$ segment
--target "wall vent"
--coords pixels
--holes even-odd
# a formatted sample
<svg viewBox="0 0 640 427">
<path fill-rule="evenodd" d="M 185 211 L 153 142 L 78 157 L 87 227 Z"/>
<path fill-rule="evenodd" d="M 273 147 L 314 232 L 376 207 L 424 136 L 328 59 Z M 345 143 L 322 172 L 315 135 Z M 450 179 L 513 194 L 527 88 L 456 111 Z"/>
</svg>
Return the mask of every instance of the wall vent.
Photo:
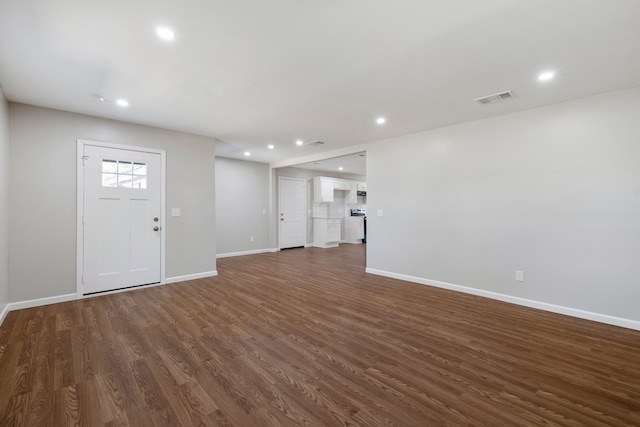
<svg viewBox="0 0 640 427">
<path fill-rule="evenodd" d="M 499 93 L 483 97 L 474 99 L 474 101 L 482 105 L 498 103 L 516 97 L 513 91 L 509 90 L 504 92 Z"/>
<path fill-rule="evenodd" d="M 325 143 L 325 142 L 317 140 L 315 141 L 313 141 L 306 144 L 307 145 L 324 145 Z"/>
</svg>

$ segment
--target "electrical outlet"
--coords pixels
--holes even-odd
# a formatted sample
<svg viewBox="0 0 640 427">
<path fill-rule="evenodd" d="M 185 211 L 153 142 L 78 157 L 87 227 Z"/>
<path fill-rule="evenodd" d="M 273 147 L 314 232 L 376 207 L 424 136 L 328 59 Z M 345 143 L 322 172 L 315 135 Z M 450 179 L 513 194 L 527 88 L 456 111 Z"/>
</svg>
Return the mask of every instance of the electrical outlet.
<svg viewBox="0 0 640 427">
<path fill-rule="evenodd" d="M 515 274 L 515 280 L 520 282 L 524 282 L 524 275 L 523 271 L 516 271 Z"/>
</svg>

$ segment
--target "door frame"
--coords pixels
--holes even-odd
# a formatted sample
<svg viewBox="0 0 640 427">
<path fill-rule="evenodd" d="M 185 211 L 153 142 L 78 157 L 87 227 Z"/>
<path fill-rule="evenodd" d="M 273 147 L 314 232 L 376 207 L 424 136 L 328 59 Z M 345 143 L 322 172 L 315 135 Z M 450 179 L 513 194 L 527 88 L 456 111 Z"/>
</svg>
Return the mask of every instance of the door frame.
<svg viewBox="0 0 640 427">
<path fill-rule="evenodd" d="M 77 138 L 76 163 L 77 170 L 76 175 L 77 187 L 76 191 L 77 195 L 76 210 L 77 237 L 76 250 L 77 254 L 76 267 L 76 299 L 86 298 L 83 293 L 84 239 L 83 217 L 84 209 L 84 170 L 83 159 L 84 147 L 88 145 L 106 148 L 142 152 L 160 155 L 160 207 L 161 217 L 160 226 L 163 231 L 160 236 L 161 240 L 160 257 L 160 283 L 153 285 L 147 287 L 164 285 L 166 280 L 166 266 L 165 262 L 166 254 L 165 248 L 166 240 L 166 226 L 165 222 L 166 212 L 166 150 L 155 149 L 96 141 Z M 102 292 L 97 295 L 102 295 L 127 291 L 133 289 L 139 289 L 136 287 Z M 88 295 L 87 298 L 96 295 Z"/>
<path fill-rule="evenodd" d="M 308 246 L 307 241 L 307 237 L 308 232 L 307 227 L 307 220 L 308 210 L 307 199 L 308 195 L 307 180 L 300 178 L 293 178 L 289 177 L 279 176 L 278 179 L 278 190 L 276 218 L 277 224 L 277 233 L 278 250 L 282 250 L 281 233 L 281 223 L 280 219 L 281 209 L 281 183 L 283 179 L 291 180 L 295 181 L 299 181 L 304 184 L 305 193 L 304 202 L 305 203 L 304 210 L 303 218 L 304 226 L 304 241 L 303 246 L 306 247 Z"/>
</svg>

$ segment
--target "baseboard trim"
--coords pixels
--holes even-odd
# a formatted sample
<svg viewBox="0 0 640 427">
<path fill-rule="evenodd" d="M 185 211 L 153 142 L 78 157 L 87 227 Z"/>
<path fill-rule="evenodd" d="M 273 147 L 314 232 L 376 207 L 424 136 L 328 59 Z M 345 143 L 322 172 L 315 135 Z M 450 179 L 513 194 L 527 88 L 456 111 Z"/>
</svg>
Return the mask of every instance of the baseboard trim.
<svg viewBox="0 0 640 427">
<path fill-rule="evenodd" d="M 213 271 L 205 272 L 187 275 L 171 277 L 170 278 L 166 278 L 164 283 L 167 284 L 176 283 L 186 281 L 199 279 L 213 277 L 218 275 L 217 269 Z"/>
<path fill-rule="evenodd" d="M 330 248 L 334 248 L 339 247 L 339 243 L 328 243 L 330 244 L 320 245 L 311 245 L 314 246 L 312 247 L 325 249 Z"/>
<path fill-rule="evenodd" d="M 0 326 L 1 326 L 9 310 L 8 304 L 6 304 L 0 312 Z"/>
<path fill-rule="evenodd" d="M 235 257 L 238 256 L 251 255 L 265 253 L 270 253 L 279 251 L 279 249 L 275 248 L 265 248 L 267 249 L 263 249 L 247 251 L 229 253 L 217 254 L 216 257 L 217 258 Z"/>
<path fill-rule="evenodd" d="M 46 305 L 71 301 L 77 299 L 77 293 L 71 293 L 73 294 L 68 294 L 56 296 L 23 301 L 18 302 L 8 303 L 0 316 L 0 324 L 4 319 L 6 315 L 9 311 L 36 307 Z"/>
<path fill-rule="evenodd" d="M 51 297 L 8 303 L 0 313 L 0 326 L 8 313 L 8 312 L 16 310 L 36 307 L 46 305 L 71 301 L 78 299 L 78 295 L 75 293 Z M 212 271 L 195 274 L 166 278 L 164 283 L 145 286 L 147 287 L 160 286 L 165 284 L 176 283 L 185 281 L 217 276 L 218 275 L 217 271 Z M 86 296 L 80 296 L 80 298 L 85 298 L 101 296 L 110 294 L 142 289 L 146 287 L 137 287 L 135 288 L 130 288 L 117 290 L 115 291 Z"/>
<path fill-rule="evenodd" d="M 444 282 L 379 270 L 370 268 L 366 268 L 366 273 L 387 277 L 410 282 L 456 291 L 501 301 L 560 314 L 597 322 L 626 328 L 640 331 L 640 321 L 622 318 L 548 303 L 508 295 Z"/>
</svg>

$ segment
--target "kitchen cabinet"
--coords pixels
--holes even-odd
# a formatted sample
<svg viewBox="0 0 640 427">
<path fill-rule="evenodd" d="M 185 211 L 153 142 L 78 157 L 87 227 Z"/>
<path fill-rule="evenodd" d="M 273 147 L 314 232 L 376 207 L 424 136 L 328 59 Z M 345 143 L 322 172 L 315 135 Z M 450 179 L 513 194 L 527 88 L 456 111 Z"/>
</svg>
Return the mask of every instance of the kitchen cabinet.
<svg viewBox="0 0 640 427">
<path fill-rule="evenodd" d="M 350 190 L 351 188 L 351 182 L 349 181 L 344 180 L 340 179 L 334 179 L 334 189 L 339 190 Z"/>
<path fill-rule="evenodd" d="M 355 186 L 353 186 L 352 189 L 346 192 L 345 200 L 345 204 L 357 204 L 357 191 Z"/>
<path fill-rule="evenodd" d="M 327 242 L 339 242 L 341 238 L 341 219 L 327 219 Z"/>
<path fill-rule="evenodd" d="M 364 238 L 364 216 L 352 216 L 345 218 L 345 242 L 350 243 L 361 243 Z"/>
<path fill-rule="evenodd" d="M 358 204 L 357 193 L 359 191 L 366 191 L 366 183 L 336 178 L 326 177 L 313 177 L 313 199 L 314 203 L 330 203 L 334 202 L 334 190 L 344 191 L 345 203 L 348 204 Z"/>
<path fill-rule="evenodd" d="M 334 179 L 325 177 L 313 177 L 313 186 L 314 202 L 319 203 L 330 203 L 334 201 Z"/>
<path fill-rule="evenodd" d="M 314 218 L 313 223 L 314 233 L 313 246 L 322 248 L 337 247 L 341 238 L 341 219 L 337 218 Z"/>
</svg>

